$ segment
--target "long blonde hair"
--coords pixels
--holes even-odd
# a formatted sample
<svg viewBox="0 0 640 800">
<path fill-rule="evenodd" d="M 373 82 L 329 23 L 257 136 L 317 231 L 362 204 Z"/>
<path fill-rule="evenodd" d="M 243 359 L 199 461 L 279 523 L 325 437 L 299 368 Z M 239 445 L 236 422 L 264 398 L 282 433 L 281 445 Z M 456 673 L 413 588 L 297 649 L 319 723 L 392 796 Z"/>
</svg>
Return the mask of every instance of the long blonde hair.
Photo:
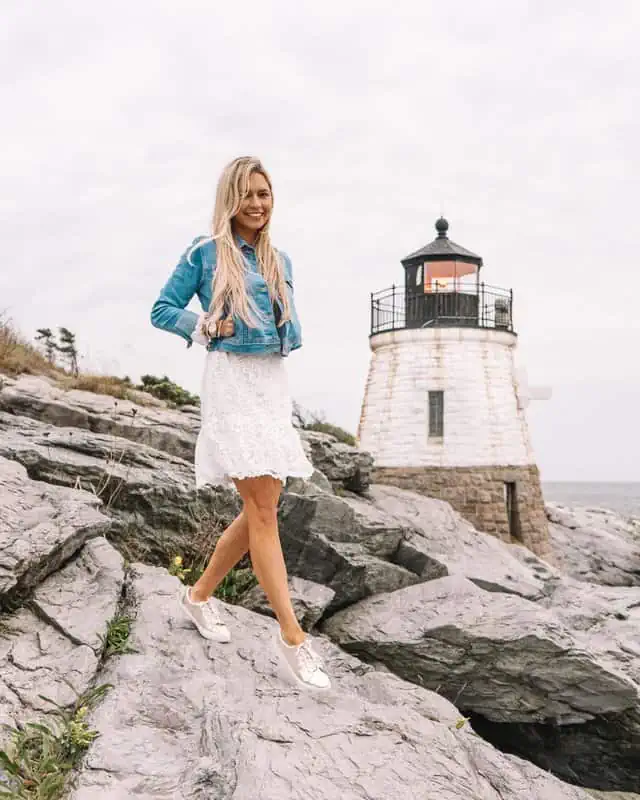
<svg viewBox="0 0 640 800">
<path fill-rule="evenodd" d="M 240 209 L 241 203 L 248 193 L 251 174 L 258 173 L 264 177 L 272 194 L 272 182 L 260 160 L 253 157 L 239 157 L 224 168 L 217 185 L 215 207 L 212 222 L 212 235 L 194 245 L 192 251 L 207 240 L 215 240 L 217 256 L 212 286 L 212 297 L 208 316 L 214 321 L 219 320 L 225 312 L 238 317 L 251 327 L 256 327 L 263 316 L 246 290 L 245 281 L 246 266 L 241 252 L 236 243 L 232 226 L 232 220 Z M 270 218 L 258 233 L 255 245 L 258 267 L 267 284 L 272 304 L 277 298 L 281 301 L 283 310 L 279 322 L 279 326 L 291 318 L 290 307 L 286 290 L 283 259 L 271 244 L 269 233 Z"/>
</svg>

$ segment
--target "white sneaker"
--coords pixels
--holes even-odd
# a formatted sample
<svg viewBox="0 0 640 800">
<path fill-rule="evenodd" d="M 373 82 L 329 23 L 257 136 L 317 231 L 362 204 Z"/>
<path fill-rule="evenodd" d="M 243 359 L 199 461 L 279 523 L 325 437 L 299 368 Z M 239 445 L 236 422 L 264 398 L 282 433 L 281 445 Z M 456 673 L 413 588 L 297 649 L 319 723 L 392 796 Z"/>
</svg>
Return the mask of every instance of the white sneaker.
<svg viewBox="0 0 640 800">
<path fill-rule="evenodd" d="M 278 626 L 275 637 L 276 646 L 284 661 L 298 683 L 305 686 L 320 689 L 329 689 L 331 685 L 329 677 L 324 669 L 321 658 L 313 649 L 311 639 L 308 635 L 300 645 L 289 645 L 283 640 L 281 628 Z"/>
<path fill-rule="evenodd" d="M 211 597 L 201 602 L 195 602 L 190 599 L 190 586 L 181 586 L 178 591 L 177 600 L 183 612 L 195 625 L 202 636 L 207 639 L 222 643 L 229 642 L 231 638 L 230 631 L 222 621 L 218 610 L 215 605 L 215 599 Z"/>
</svg>

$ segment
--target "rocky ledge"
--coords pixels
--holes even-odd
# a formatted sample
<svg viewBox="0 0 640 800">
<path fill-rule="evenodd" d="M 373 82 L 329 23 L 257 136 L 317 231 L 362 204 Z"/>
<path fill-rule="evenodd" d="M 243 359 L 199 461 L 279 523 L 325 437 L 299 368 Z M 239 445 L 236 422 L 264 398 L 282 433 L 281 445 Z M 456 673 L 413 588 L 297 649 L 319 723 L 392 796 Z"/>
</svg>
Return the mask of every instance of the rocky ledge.
<svg viewBox="0 0 640 800">
<path fill-rule="evenodd" d="M 179 582 L 165 568 L 176 553 L 205 556 L 238 507 L 236 494 L 211 487 L 195 493 L 190 455 L 197 430 L 197 412 L 140 407 L 83 392 L 60 392 L 38 378 L 9 381 L 0 392 L 0 632 L 0 720 L 14 724 L 49 716 L 47 697 L 66 707 L 91 686 L 113 686 L 88 719 L 99 734 L 74 777 L 73 800 L 96 798 L 375 798 L 391 797 L 566 800 L 591 797 L 573 783 L 598 791 L 637 792 L 640 788 L 640 589 L 637 578 L 638 540 L 636 526 L 613 515 L 549 507 L 557 567 L 474 528 L 445 503 L 388 486 L 368 485 L 369 456 L 318 433 L 304 439 L 317 470 L 311 482 L 290 481 L 280 503 L 279 522 L 294 604 L 304 626 L 315 639 L 334 680 L 330 693 L 303 692 L 282 673 L 271 643 L 276 626 L 261 588 L 253 587 L 234 604 L 220 604 L 235 637 L 230 645 L 207 645 L 180 615 L 174 600 Z M 131 620 L 128 652 L 109 656 L 105 646 L 113 617 Z"/>
</svg>

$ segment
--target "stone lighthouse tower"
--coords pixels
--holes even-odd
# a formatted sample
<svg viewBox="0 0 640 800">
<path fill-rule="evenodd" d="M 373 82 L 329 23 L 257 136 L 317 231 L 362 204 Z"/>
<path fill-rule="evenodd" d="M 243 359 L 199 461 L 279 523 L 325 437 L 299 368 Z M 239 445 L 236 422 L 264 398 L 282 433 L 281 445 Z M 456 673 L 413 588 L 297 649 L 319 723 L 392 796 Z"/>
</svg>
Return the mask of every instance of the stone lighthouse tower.
<svg viewBox="0 0 640 800">
<path fill-rule="evenodd" d="M 359 445 L 375 457 L 375 482 L 391 484 L 446 500 L 480 531 L 489 532 L 508 542 L 520 542 L 542 557 L 549 557 L 548 531 L 539 475 L 532 452 L 524 409 L 527 402 L 519 386 L 513 357 L 517 342 L 513 317 L 513 292 L 485 284 L 482 258 L 448 239 L 448 222 L 441 217 L 436 223 L 437 237 L 429 244 L 403 259 L 404 284 L 371 295 L 371 346 L 372 353 L 358 433 Z"/>
</svg>

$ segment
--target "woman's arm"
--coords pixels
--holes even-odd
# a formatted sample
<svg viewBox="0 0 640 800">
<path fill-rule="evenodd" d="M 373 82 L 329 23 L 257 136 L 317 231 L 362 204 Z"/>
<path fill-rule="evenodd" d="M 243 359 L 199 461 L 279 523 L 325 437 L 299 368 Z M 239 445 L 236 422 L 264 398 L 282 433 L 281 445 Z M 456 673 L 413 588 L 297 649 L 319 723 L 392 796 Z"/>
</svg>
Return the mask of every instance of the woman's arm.
<svg viewBox="0 0 640 800">
<path fill-rule="evenodd" d="M 200 334 L 193 335 L 201 315 L 185 309 L 189 302 L 196 293 L 202 280 L 202 262 L 199 248 L 195 248 L 188 259 L 188 255 L 200 237 L 198 236 L 182 255 L 172 274 L 162 289 L 158 298 L 153 305 L 150 316 L 151 324 L 155 327 L 175 333 L 185 339 L 190 347 L 194 339 L 204 344 L 207 340 L 201 341 Z"/>
</svg>

